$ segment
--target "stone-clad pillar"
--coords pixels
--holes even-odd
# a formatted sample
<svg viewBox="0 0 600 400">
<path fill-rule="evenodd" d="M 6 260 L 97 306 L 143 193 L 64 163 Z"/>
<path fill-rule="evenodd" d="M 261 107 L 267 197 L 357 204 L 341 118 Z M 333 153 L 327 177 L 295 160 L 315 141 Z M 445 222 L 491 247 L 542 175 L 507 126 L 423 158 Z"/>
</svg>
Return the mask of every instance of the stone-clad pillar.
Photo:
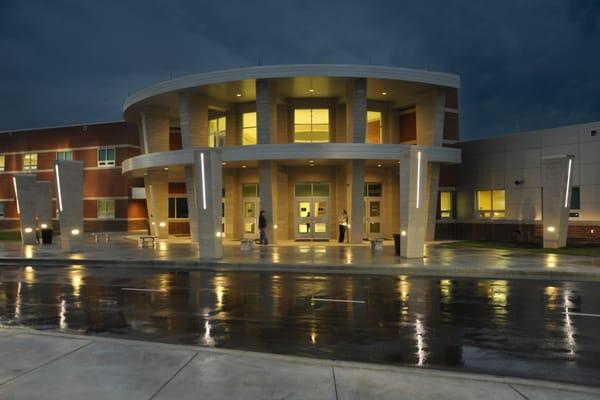
<svg viewBox="0 0 600 400">
<path fill-rule="evenodd" d="M 276 98 L 276 93 L 272 83 L 265 79 L 256 79 L 256 102 L 257 124 L 257 144 L 266 144 L 275 143 L 277 121 Z"/>
<path fill-rule="evenodd" d="M 169 151 L 169 132 L 170 124 L 168 114 L 162 110 L 154 109 L 144 109 L 141 114 L 141 137 L 143 152 L 147 154 L 148 153 Z"/>
<path fill-rule="evenodd" d="M 206 97 L 198 94 L 188 93 L 183 92 L 179 94 L 179 101 L 180 121 L 182 140 L 182 148 L 187 149 L 199 147 L 207 147 L 209 134 L 208 129 L 209 124 L 208 113 L 208 101 Z M 192 206 L 196 202 L 194 186 L 193 166 L 185 166 L 184 169 L 188 207 L 191 241 L 198 242 L 197 230 L 198 232 L 196 208 Z"/>
<path fill-rule="evenodd" d="M 84 243 L 83 230 L 83 161 L 72 161 L 55 161 L 54 168 L 57 194 L 58 216 L 60 228 L 60 236 L 62 250 L 72 252 L 79 251 Z"/>
<path fill-rule="evenodd" d="M 36 184 L 36 216 L 37 214 L 39 228 L 44 229 L 52 229 L 52 192 L 51 183 L 48 181 L 38 181 Z"/>
<path fill-rule="evenodd" d="M 543 197 L 542 201 L 543 205 L 542 215 L 543 219 L 543 248 L 560 248 L 566 246 L 568 227 L 568 223 L 574 167 L 574 156 L 570 155 L 562 155 L 558 156 L 542 157 L 542 189 Z"/>
<path fill-rule="evenodd" d="M 276 239 L 274 230 L 277 219 L 277 209 L 275 206 L 277 203 L 277 173 L 276 175 L 277 164 L 273 161 L 258 161 L 259 189 L 260 210 L 265 211 L 265 216 L 267 223 L 266 234 L 270 245 L 276 243 Z"/>
<path fill-rule="evenodd" d="M 424 246 L 426 234 L 426 227 L 427 215 L 429 208 L 429 198 L 425 191 L 427 186 L 428 172 L 428 158 L 426 152 L 412 148 L 403 155 L 400 160 L 400 205 L 401 251 L 401 256 L 407 258 L 415 258 L 422 257 L 424 253 Z"/>
<path fill-rule="evenodd" d="M 20 222 L 20 230 L 22 241 L 24 245 L 37 243 L 36 236 L 36 199 L 37 195 L 36 186 L 36 177 L 33 175 L 22 175 L 21 174 L 13 176 L 13 182 Z"/>
<path fill-rule="evenodd" d="M 357 78 L 348 82 L 347 90 L 346 115 L 347 142 L 360 143 L 366 143 L 367 115 L 367 80 L 364 78 Z"/>
<path fill-rule="evenodd" d="M 362 243 L 364 235 L 364 206 L 363 202 L 364 196 L 364 177 L 365 175 L 364 160 L 352 160 L 348 162 L 349 170 L 349 180 L 347 204 L 349 204 L 349 210 L 347 210 L 349 214 L 349 243 L 358 244 Z"/>
<path fill-rule="evenodd" d="M 221 210 L 222 194 L 222 177 L 221 150 L 217 149 L 205 149 L 194 151 L 194 183 L 196 194 L 196 202 L 193 206 L 197 208 L 198 222 L 198 239 L 200 251 L 200 258 L 205 259 L 215 259 L 222 258 L 223 253 L 222 236 Z"/>
<path fill-rule="evenodd" d="M 168 176 L 166 172 L 162 171 L 150 171 L 144 178 L 144 184 L 146 193 L 146 197 L 150 234 L 161 239 L 168 239 Z"/>
<path fill-rule="evenodd" d="M 416 141 L 418 145 L 433 146 L 443 146 L 443 137 L 446 94 L 443 90 L 433 89 L 421 93 L 417 95 L 416 106 Z M 439 174 L 440 168 L 439 164 L 432 164 L 428 166 L 428 178 L 426 191 L 428 200 L 429 208 L 427 215 L 427 219 L 426 240 L 434 240 L 437 215 L 437 202 L 439 190 Z"/>
</svg>

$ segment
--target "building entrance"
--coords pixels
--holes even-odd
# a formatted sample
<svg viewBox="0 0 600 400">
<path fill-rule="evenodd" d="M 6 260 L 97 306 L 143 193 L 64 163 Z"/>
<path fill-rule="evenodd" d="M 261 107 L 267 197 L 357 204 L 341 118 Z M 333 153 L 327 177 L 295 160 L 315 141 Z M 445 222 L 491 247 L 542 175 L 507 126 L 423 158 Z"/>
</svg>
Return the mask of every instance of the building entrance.
<svg viewBox="0 0 600 400">
<path fill-rule="evenodd" d="M 329 194 L 330 190 L 329 183 L 299 183 L 295 184 L 294 221 L 295 240 L 328 240 L 330 235 L 330 198 Z"/>
<path fill-rule="evenodd" d="M 258 195 L 258 184 L 255 183 L 251 184 L 242 184 L 242 211 L 243 239 L 257 239 L 259 235 L 258 226 L 258 221 L 260 202 Z"/>
<path fill-rule="evenodd" d="M 364 204 L 364 232 L 367 239 L 375 239 L 383 237 L 382 226 L 382 214 L 383 208 L 382 183 L 365 183 Z"/>
</svg>

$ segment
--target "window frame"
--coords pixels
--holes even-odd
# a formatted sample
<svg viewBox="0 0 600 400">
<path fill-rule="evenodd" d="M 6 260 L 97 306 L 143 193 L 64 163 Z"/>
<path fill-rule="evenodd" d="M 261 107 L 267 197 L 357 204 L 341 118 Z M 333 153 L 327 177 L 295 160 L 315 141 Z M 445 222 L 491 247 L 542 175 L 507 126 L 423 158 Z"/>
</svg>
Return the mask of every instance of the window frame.
<svg viewBox="0 0 600 400">
<path fill-rule="evenodd" d="M 59 161 L 72 161 L 73 159 L 73 151 L 71 150 L 60 150 L 56 151 L 56 160 Z M 60 158 L 60 155 L 70 155 L 70 157 L 68 158 Z"/>
<path fill-rule="evenodd" d="M 5 170 L 5 165 L 6 159 L 4 154 L 0 154 L 0 172 L 6 171 Z"/>
<path fill-rule="evenodd" d="M 321 108 L 313 108 L 295 107 L 292 112 L 293 118 L 293 143 L 331 143 L 331 111 L 329 107 Z M 317 140 L 314 139 L 314 135 L 322 132 L 319 131 L 315 131 L 314 126 L 321 125 L 325 125 L 313 122 L 313 115 L 315 111 L 327 111 L 327 141 Z M 297 128 L 298 125 L 309 125 L 311 129 L 307 132 L 301 132 L 306 133 L 310 136 L 310 141 L 298 141 L 297 136 L 298 133 Z M 298 124 L 296 120 L 296 111 L 310 111 L 310 124 Z"/>
<path fill-rule="evenodd" d="M 98 148 L 97 153 L 97 166 L 103 168 L 107 168 L 112 167 L 116 165 L 116 147 L 112 147 L 108 146 L 110 147 L 104 147 Z M 110 150 L 114 151 L 113 152 L 113 159 L 111 160 L 107 159 L 103 160 L 101 160 L 101 152 L 107 152 Z"/>
<path fill-rule="evenodd" d="M 569 205 L 569 210 L 577 212 L 581 210 L 581 190 L 580 186 L 572 186 L 571 191 L 571 195 Z M 574 200 L 576 198 L 578 204 L 575 204 L 579 207 L 573 207 L 574 205 Z M 577 192 L 577 196 L 575 196 L 575 192 Z"/>
<path fill-rule="evenodd" d="M 225 139 L 227 131 L 227 121 L 226 116 L 222 116 L 218 117 L 209 119 L 208 145 L 208 147 L 214 148 L 215 147 L 223 147 L 225 144 Z M 211 129 L 211 121 L 216 121 L 216 131 L 212 132 Z M 221 127 L 221 122 L 224 124 L 221 130 Z"/>
<path fill-rule="evenodd" d="M 506 189 L 481 189 L 479 190 L 475 190 L 474 197 L 475 195 L 475 211 L 477 214 L 477 218 L 482 219 L 502 219 L 506 217 Z M 484 192 L 488 192 L 490 199 L 490 209 L 480 209 L 479 204 L 479 194 Z M 504 192 L 504 209 L 495 208 L 494 203 L 494 192 Z M 489 213 L 489 216 L 484 214 Z"/>
<path fill-rule="evenodd" d="M 38 167 L 38 153 L 34 152 L 26 152 L 28 153 L 23 153 L 22 158 L 22 170 L 28 172 L 33 171 L 37 171 Z M 35 165 L 31 162 L 32 156 L 35 156 Z M 28 160 L 28 162 L 25 161 Z"/>
<path fill-rule="evenodd" d="M 455 190 L 440 190 L 438 198 L 439 198 L 438 203 L 438 220 L 451 220 L 455 219 Z M 449 209 L 442 209 L 442 194 L 446 193 L 449 195 L 450 207 Z M 446 213 L 448 213 L 446 217 Z"/>
<path fill-rule="evenodd" d="M 116 209 L 115 211 L 116 203 L 115 199 L 97 199 L 96 202 L 97 215 L 97 219 L 106 220 L 110 219 L 114 219 L 115 217 Z M 107 206 L 108 204 L 112 204 L 112 214 L 109 214 L 110 207 Z M 101 214 L 101 204 L 105 205 L 103 212 Z"/>
<path fill-rule="evenodd" d="M 169 195 L 168 200 L 168 211 L 167 209 L 168 220 L 180 221 L 184 221 L 189 220 L 189 204 L 187 201 L 187 195 Z M 178 199 L 182 199 L 185 200 L 187 209 L 187 216 L 183 217 L 178 216 Z M 173 201 L 173 209 L 174 213 L 171 217 L 171 201 Z"/>
<path fill-rule="evenodd" d="M 380 110 L 371 109 L 373 110 L 367 110 L 366 122 L 365 143 L 370 144 L 383 144 L 383 112 Z M 379 114 L 379 142 L 376 143 L 372 143 L 368 141 L 368 139 L 369 113 L 375 113 Z"/>
<path fill-rule="evenodd" d="M 247 146 L 254 145 L 258 144 L 258 131 L 257 127 L 258 123 L 258 116 L 256 111 L 248 111 L 246 112 L 242 112 L 241 119 L 242 119 L 241 130 L 241 134 L 242 138 L 241 142 L 243 146 Z M 253 143 L 245 143 L 245 130 L 247 130 L 248 129 L 254 129 L 254 139 Z M 254 119 L 255 123 L 252 125 L 245 125 L 244 116 L 248 114 L 253 114 L 255 115 Z"/>
</svg>

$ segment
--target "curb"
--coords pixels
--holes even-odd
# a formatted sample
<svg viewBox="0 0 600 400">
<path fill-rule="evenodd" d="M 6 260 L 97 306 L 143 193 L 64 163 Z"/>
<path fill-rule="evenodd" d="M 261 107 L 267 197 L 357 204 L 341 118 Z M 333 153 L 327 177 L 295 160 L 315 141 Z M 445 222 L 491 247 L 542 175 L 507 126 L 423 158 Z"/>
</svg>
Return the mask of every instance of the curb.
<svg viewBox="0 0 600 400">
<path fill-rule="evenodd" d="M 10 258 L 0 258 L 0 265 L 32 265 L 52 267 L 78 265 L 93 267 L 139 268 L 148 269 L 158 267 L 164 270 L 179 270 L 225 272 L 263 272 L 294 273 L 316 273 L 330 275 L 341 274 L 370 275 L 399 275 L 433 277 L 479 278 L 492 279 L 524 279 L 547 280 L 565 280 L 600 282 L 600 267 L 597 271 L 550 271 L 535 269 L 510 270 L 502 269 L 489 269 L 481 270 L 466 267 L 412 266 L 405 265 L 379 266 L 364 264 L 316 264 L 284 263 L 270 264 L 248 262 L 242 263 L 220 261 L 176 260 L 142 260 L 138 259 L 126 260 L 103 259 L 37 258 Z"/>
</svg>

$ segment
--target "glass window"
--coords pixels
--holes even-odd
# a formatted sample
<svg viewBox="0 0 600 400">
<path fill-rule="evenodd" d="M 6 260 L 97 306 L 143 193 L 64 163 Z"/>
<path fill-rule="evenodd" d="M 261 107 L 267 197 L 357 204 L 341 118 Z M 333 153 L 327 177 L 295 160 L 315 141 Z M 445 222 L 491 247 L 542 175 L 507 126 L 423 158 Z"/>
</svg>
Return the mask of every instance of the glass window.
<svg viewBox="0 0 600 400">
<path fill-rule="evenodd" d="M 254 183 L 250 183 L 252 184 L 243 184 L 242 187 L 242 195 L 245 199 L 246 198 L 258 197 L 258 184 Z"/>
<path fill-rule="evenodd" d="M 242 113 L 242 145 L 257 145 L 257 116 L 256 112 Z"/>
<path fill-rule="evenodd" d="M 477 191 L 476 194 L 477 208 L 479 217 L 487 218 L 496 217 L 496 218 L 505 216 L 505 190 L 485 190 L 481 191 Z"/>
<path fill-rule="evenodd" d="M 221 117 L 209 120 L 209 139 L 208 147 L 220 147 L 224 146 L 225 142 L 226 128 L 226 117 Z"/>
<path fill-rule="evenodd" d="M 309 183 L 297 183 L 295 186 L 295 196 L 299 197 L 312 196 L 312 185 Z"/>
<path fill-rule="evenodd" d="M 37 153 L 27 153 L 23 154 L 23 171 L 30 171 L 37 170 Z"/>
<path fill-rule="evenodd" d="M 448 191 L 440 191 L 440 218 L 444 219 L 448 218 L 452 218 L 453 208 L 452 196 L 452 192 Z"/>
<path fill-rule="evenodd" d="M 0 218 L 4 218 L 5 216 L 5 205 L 4 203 L 0 203 Z"/>
<path fill-rule="evenodd" d="M 329 143 L 329 109 L 294 109 L 294 141 L 297 143 Z"/>
<path fill-rule="evenodd" d="M 380 183 L 365 183 L 365 187 L 364 194 L 366 196 L 377 197 L 381 197 L 382 195 L 382 184 Z"/>
<path fill-rule="evenodd" d="M 173 197 L 169 199 L 168 212 L 168 219 L 184 219 L 189 217 L 188 210 L 187 198 L 183 197 Z"/>
<path fill-rule="evenodd" d="M 115 164 L 115 152 L 116 154 L 115 148 L 105 148 L 101 149 L 98 149 L 98 167 L 114 166 Z"/>
<path fill-rule="evenodd" d="M 573 210 L 579 210 L 580 208 L 580 187 L 572 187 L 571 198 L 570 209 Z"/>
<path fill-rule="evenodd" d="M 0 155 L 0 171 L 5 171 L 5 157 L 4 155 Z"/>
<path fill-rule="evenodd" d="M 367 111 L 367 122 L 366 143 L 373 144 L 382 144 L 382 116 L 381 112 L 375 111 Z"/>
<path fill-rule="evenodd" d="M 63 160 L 73 160 L 73 155 L 72 151 L 58 151 L 56 155 L 56 160 L 62 161 Z"/>
<path fill-rule="evenodd" d="M 115 199 L 98 199 L 97 202 L 97 218 L 101 219 L 105 219 L 114 218 L 115 214 Z"/>
<path fill-rule="evenodd" d="M 327 183 L 314 183 L 313 186 L 313 196 L 325 196 L 323 197 L 329 196 L 329 184 Z"/>
</svg>

